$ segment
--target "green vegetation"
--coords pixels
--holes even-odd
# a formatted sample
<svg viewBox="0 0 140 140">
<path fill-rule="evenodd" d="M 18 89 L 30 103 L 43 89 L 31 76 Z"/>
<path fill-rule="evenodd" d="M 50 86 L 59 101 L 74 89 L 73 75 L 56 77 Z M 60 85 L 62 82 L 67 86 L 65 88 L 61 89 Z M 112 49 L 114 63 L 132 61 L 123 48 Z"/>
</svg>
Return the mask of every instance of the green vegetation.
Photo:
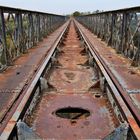
<svg viewBox="0 0 140 140">
<path fill-rule="evenodd" d="M 82 15 L 81 14 L 81 13 L 77 11 L 76 10 L 73 14 L 74 17 Z"/>
<path fill-rule="evenodd" d="M 95 10 L 97 11 L 89 12 L 91 11 L 86 12 L 82 12 L 76 11 L 71 15 L 75 17 L 78 16 L 87 15 L 97 13 L 102 12 L 104 11 Z"/>
</svg>

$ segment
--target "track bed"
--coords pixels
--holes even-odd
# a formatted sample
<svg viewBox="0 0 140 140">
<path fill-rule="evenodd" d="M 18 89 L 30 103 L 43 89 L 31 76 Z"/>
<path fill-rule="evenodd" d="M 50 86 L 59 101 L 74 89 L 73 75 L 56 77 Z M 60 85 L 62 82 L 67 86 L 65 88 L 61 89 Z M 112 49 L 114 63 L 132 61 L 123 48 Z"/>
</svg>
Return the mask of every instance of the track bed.
<svg viewBox="0 0 140 140">
<path fill-rule="evenodd" d="M 117 119 L 114 114 L 106 95 L 102 91 L 98 85 L 96 88 L 97 79 L 96 81 L 96 76 L 94 68 L 90 66 L 88 54 L 84 50 L 76 32 L 73 21 L 71 22 L 67 37 L 61 46 L 60 51 L 56 57 L 57 61 L 51 68 L 49 73 L 46 74 L 45 77 L 49 84 L 47 89 L 43 91 L 40 100 L 38 104 L 34 110 L 32 115 L 26 119 L 27 124 L 34 128 L 34 131 L 38 134 L 40 138 L 47 139 L 59 139 L 63 140 L 78 139 L 101 139 L 105 137 L 111 133 L 115 128 L 119 126 L 119 123 Z"/>
</svg>

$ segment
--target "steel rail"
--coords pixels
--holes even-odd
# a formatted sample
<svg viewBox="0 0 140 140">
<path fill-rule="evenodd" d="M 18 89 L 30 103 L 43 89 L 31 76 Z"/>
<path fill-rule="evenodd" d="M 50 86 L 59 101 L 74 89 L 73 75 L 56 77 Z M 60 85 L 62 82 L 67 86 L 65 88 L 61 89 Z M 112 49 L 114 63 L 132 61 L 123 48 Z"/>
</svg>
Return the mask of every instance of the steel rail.
<svg viewBox="0 0 140 140">
<path fill-rule="evenodd" d="M 32 95 L 33 97 L 33 93 L 36 88 L 37 84 L 40 80 L 40 78 L 45 70 L 48 64 L 51 59 L 51 58 L 60 42 L 61 42 L 61 40 L 65 34 L 67 30 L 69 25 L 69 21 L 67 21 L 66 26 L 62 32 L 61 33 L 56 40 L 54 44 L 49 51 L 47 56 L 46 57 L 44 61 L 40 67 L 36 74 L 33 78 L 30 84 L 29 86 L 28 84 L 28 89 L 26 90 L 24 95 L 22 99 L 18 105 L 16 109 L 12 115 L 4 128 L 4 129 L 1 134 L 0 139 L 1 140 L 7 140 L 10 136 L 15 127 L 17 122 L 18 122 L 18 120 L 22 118 L 24 114 L 23 111 L 25 112 L 25 107 L 26 109 L 27 104 L 31 104 L 29 103 L 28 102 Z"/>
<path fill-rule="evenodd" d="M 121 93 L 122 91 L 118 90 L 120 89 L 116 87 L 119 85 L 115 83 L 114 80 L 113 76 L 109 71 L 105 65 L 105 64 L 98 53 L 97 52 L 94 47 L 90 42 L 90 41 L 78 25 L 78 22 L 76 21 L 74 21 L 76 26 L 80 33 L 84 41 L 89 49 L 89 50 L 93 56 L 100 69 L 104 76 L 106 80 L 112 91 L 116 101 L 117 101 L 118 104 L 124 116 L 128 122 L 130 126 L 130 127 L 132 130 L 137 139 L 140 139 L 140 128 L 136 120 L 128 106 L 125 102 L 123 98 L 122 97 Z"/>
</svg>

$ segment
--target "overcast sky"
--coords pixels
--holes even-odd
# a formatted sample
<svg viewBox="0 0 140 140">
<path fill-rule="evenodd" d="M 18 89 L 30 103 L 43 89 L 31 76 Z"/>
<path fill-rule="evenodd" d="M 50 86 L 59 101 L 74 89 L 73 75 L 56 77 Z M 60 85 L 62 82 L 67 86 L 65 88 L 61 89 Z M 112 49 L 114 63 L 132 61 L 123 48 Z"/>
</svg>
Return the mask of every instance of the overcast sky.
<svg viewBox="0 0 140 140">
<path fill-rule="evenodd" d="M 140 0 L 0 0 L 0 5 L 3 6 L 15 7 L 17 8 L 28 9 L 33 10 L 46 12 L 58 14 L 67 14 L 72 13 L 75 11 L 79 11 L 83 12 L 90 11 L 92 12 L 98 9 L 99 10 L 105 10 L 103 11 L 110 10 L 124 8 L 138 6 L 140 6 Z"/>
</svg>

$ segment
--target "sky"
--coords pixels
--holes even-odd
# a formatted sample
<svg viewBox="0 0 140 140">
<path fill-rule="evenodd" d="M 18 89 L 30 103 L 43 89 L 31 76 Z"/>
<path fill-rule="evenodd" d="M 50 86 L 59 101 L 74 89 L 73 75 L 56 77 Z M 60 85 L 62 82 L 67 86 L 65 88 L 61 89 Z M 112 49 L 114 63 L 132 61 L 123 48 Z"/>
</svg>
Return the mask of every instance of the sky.
<svg viewBox="0 0 140 140">
<path fill-rule="evenodd" d="M 118 9 L 132 7 L 136 6 L 140 6 L 140 0 L 0 0 L 0 4 L 1 6 L 5 6 L 19 8 L 31 10 L 35 11 L 39 11 L 44 12 L 58 14 L 70 14 L 74 12 L 75 11 L 85 12 L 89 11 L 92 12 L 98 10 L 103 10 L 105 11 Z"/>
</svg>

